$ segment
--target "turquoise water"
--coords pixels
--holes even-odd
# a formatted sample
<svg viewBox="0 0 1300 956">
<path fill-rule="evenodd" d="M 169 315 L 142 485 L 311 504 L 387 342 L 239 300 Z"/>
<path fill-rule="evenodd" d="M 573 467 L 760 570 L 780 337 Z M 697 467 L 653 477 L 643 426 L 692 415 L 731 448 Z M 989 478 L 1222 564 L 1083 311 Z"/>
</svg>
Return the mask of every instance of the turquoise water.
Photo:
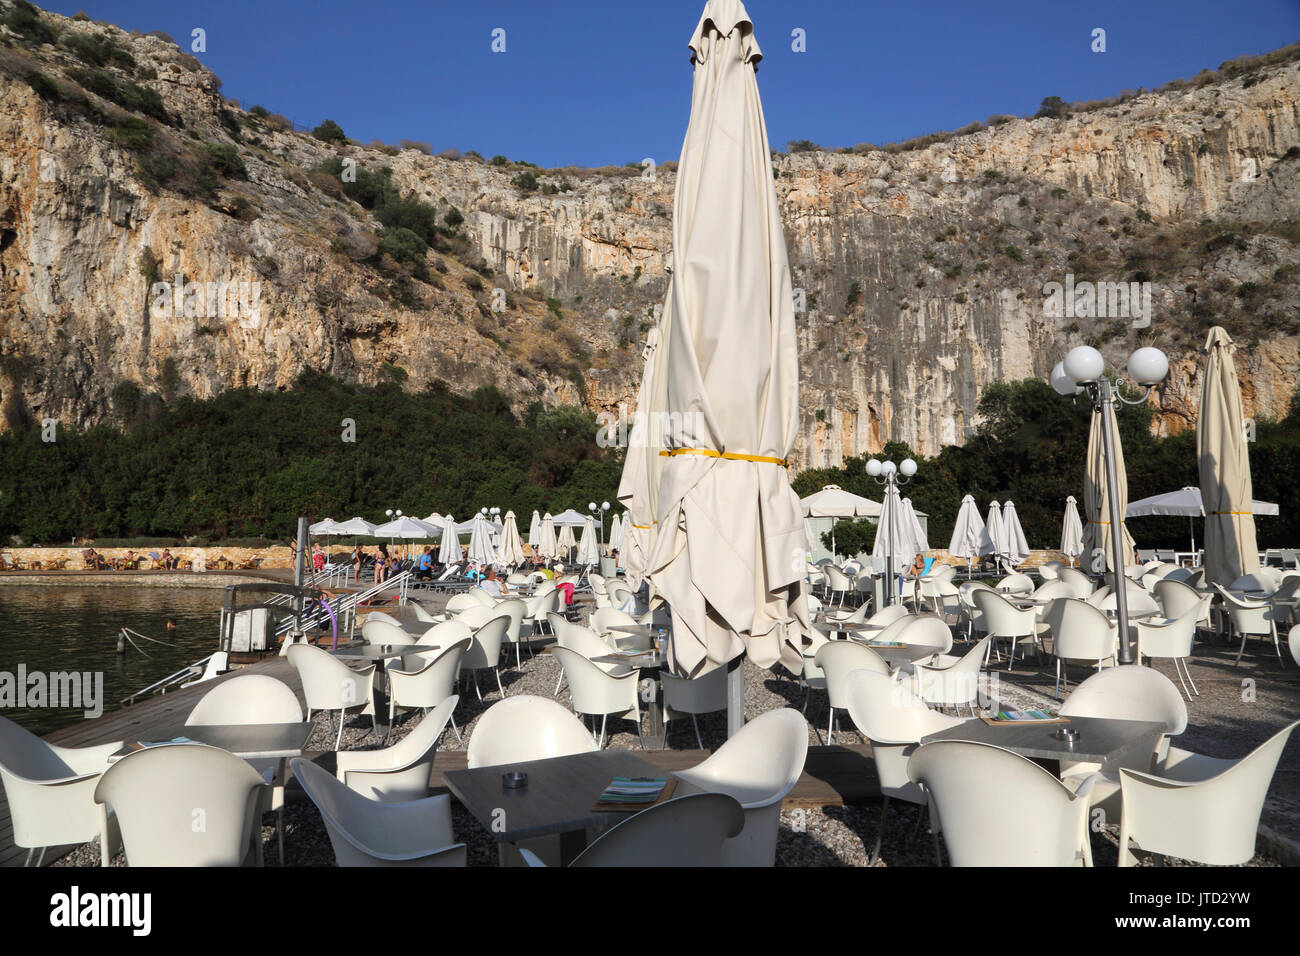
<svg viewBox="0 0 1300 956">
<path fill-rule="evenodd" d="M 8 585 L 0 587 L 0 683 L 6 674 L 17 675 L 19 665 L 25 665 L 27 673 L 76 671 L 102 675 L 102 708 L 106 713 L 120 708 L 119 700 L 213 652 L 216 648 L 223 591 L 219 589 L 168 589 L 137 587 L 31 587 Z M 39 735 L 84 719 L 84 708 L 16 707 L 0 701 L 0 713 Z M 135 639 L 141 651 L 128 644 L 125 655 L 116 654 L 117 631 L 123 625 L 172 647 Z M 168 618 L 178 627 L 169 637 L 165 627 Z"/>
</svg>

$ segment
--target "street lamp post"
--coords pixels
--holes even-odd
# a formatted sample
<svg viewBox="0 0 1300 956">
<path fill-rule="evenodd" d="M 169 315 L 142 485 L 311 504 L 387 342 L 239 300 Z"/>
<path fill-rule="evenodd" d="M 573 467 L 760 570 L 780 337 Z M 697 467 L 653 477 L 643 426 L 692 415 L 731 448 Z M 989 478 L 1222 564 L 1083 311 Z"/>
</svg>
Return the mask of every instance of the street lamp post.
<svg viewBox="0 0 1300 956">
<path fill-rule="evenodd" d="M 1102 415 L 1103 452 L 1105 456 L 1112 571 L 1114 575 L 1119 646 L 1119 663 L 1134 664 L 1128 631 L 1127 581 L 1123 559 L 1123 527 L 1118 495 L 1118 480 L 1111 410 L 1116 401 L 1128 405 L 1142 404 L 1150 397 L 1153 387 L 1165 379 L 1169 370 L 1168 357 L 1155 347 L 1141 347 L 1130 356 L 1127 366 L 1128 375 L 1143 391 L 1138 399 L 1126 399 L 1119 390 L 1120 378 L 1107 379 L 1104 374 L 1104 358 L 1097 349 L 1080 345 L 1072 350 L 1051 372 L 1051 384 L 1058 393 L 1068 397 L 1086 394 L 1095 412 Z"/>
<path fill-rule="evenodd" d="M 898 487 L 908 484 L 917 471 L 916 462 L 908 457 L 899 466 L 891 461 L 881 462 L 873 458 L 866 463 L 867 475 L 886 488 L 886 506 L 892 509 L 891 496 L 896 496 Z M 893 545 L 894 531 L 899 515 L 891 513 L 891 519 L 886 540 L 886 549 L 888 585 L 887 590 L 887 606 L 895 603 L 896 593 L 894 586 Z"/>
<path fill-rule="evenodd" d="M 604 514 L 610 510 L 611 506 L 609 502 L 605 501 L 598 505 L 594 502 L 589 502 L 589 511 L 598 519 L 599 525 L 599 539 L 602 549 L 604 544 L 603 535 L 603 524 Z"/>
</svg>

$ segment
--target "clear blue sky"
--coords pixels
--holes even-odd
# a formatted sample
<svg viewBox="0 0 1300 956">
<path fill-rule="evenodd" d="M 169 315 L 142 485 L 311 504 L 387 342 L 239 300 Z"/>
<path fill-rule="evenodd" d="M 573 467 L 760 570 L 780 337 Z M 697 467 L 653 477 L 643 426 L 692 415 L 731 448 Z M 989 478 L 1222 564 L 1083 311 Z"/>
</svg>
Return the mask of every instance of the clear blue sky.
<svg viewBox="0 0 1300 956">
<path fill-rule="evenodd" d="M 543 166 L 621 164 L 646 158 L 677 159 L 685 129 L 691 88 L 687 43 L 704 0 L 459 0 L 79 0 L 37 3 L 69 16 L 82 8 L 94 18 L 141 31 L 164 30 L 189 49 L 192 28 L 205 28 L 207 51 L 195 54 L 224 81 L 224 95 L 270 108 L 308 126 L 333 117 L 354 140 L 413 140 L 535 162 Z M 764 54 L 758 80 L 773 146 L 804 138 L 829 146 L 887 142 L 960 126 L 996 113 L 1032 114 L 1047 94 L 1075 100 L 1104 98 L 1126 88 L 1153 87 L 1239 55 L 1259 53 L 1300 40 L 1300 0 L 947 0 L 940 2 L 861 0 L 747 0 Z M 1106 53 L 1091 52 L 1092 30 L 1106 29 Z M 506 30 L 506 53 L 491 52 L 492 30 Z M 806 31 L 806 53 L 791 50 L 794 29 Z"/>
</svg>

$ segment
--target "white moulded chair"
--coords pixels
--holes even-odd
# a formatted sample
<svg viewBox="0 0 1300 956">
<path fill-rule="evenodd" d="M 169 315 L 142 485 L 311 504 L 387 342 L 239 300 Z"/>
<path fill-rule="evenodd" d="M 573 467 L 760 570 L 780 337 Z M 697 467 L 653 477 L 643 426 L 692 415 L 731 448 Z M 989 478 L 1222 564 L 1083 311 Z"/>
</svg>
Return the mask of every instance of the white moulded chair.
<svg viewBox="0 0 1300 956">
<path fill-rule="evenodd" d="M 916 663 L 927 662 L 936 663 L 952 649 L 952 632 L 942 618 L 929 614 L 923 614 L 907 620 L 890 639 L 907 645 L 911 648 L 927 648 L 931 650 L 931 657 L 918 659 L 903 664 L 898 668 L 902 673 L 911 674 Z"/>
<path fill-rule="evenodd" d="M 1007 575 L 1000 580 L 996 586 L 996 591 L 1024 595 L 1030 594 L 1035 590 L 1032 578 L 1027 574 L 1016 572 Z"/>
<path fill-rule="evenodd" d="M 1103 612 L 1078 599 L 1068 598 L 1055 600 L 1047 612 L 1047 622 L 1051 630 L 1053 655 L 1056 660 L 1056 682 L 1054 693 L 1059 699 L 1062 685 L 1068 686 L 1068 673 L 1063 666 L 1067 660 L 1095 662 L 1098 672 L 1107 664 L 1114 664 L 1118 650 L 1117 629 Z"/>
<path fill-rule="evenodd" d="M 419 800 L 429 796 L 431 774 L 438 744 L 458 702 L 458 696 L 452 695 L 438 705 L 406 736 L 394 745 L 378 750 L 341 752 L 336 755 L 336 776 L 339 781 L 366 798 L 386 803 Z"/>
<path fill-rule="evenodd" d="M 458 867 L 466 864 L 466 845 L 455 842 L 452 826 L 449 795 L 441 795 L 405 802 L 385 803 L 368 799 L 337 780 L 326 771 L 303 758 L 294 758 L 290 764 L 293 774 L 318 810 L 330 839 L 337 866 L 440 867 Z"/>
<path fill-rule="evenodd" d="M 1179 618 L 1164 621 L 1142 620 L 1135 622 L 1138 660 L 1160 658 L 1172 660 L 1178 677 L 1188 701 L 1192 700 L 1192 692 L 1200 696 L 1186 662 L 1193 652 L 1200 607 L 1192 607 Z M 1189 693 L 1188 682 L 1192 686 Z"/>
<path fill-rule="evenodd" d="M 389 724 L 390 730 L 398 707 L 428 709 L 437 707 L 444 701 L 454 696 L 456 683 L 464 657 L 473 645 L 472 637 L 466 637 L 446 646 L 416 669 L 390 666 L 387 672 L 389 683 Z M 448 715 L 459 741 L 460 736 L 453 717 Z"/>
<path fill-rule="evenodd" d="M 528 695 L 521 695 L 494 704 L 483 714 L 470 738 L 467 754 L 467 768 L 503 765 L 591 752 L 597 749 L 593 736 L 578 718 L 560 704 L 546 698 Z"/>
<path fill-rule="evenodd" d="M 109 768 L 108 757 L 122 747 L 121 741 L 83 748 L 66 748 L 47 743 L 7 718 L 0 716 L 0 780 L 3 784 L 13 830 L 12 839 L 15 846 L 28 849 L 25 865 L 30 864 L 36 849 L 40 850 L 39 866 L 48 847 L 89 842 L 98 836 L 102 838 L 101 861 L 106 867 L 116 849 L 116 821 L 104 820 L 93 796 L 101 775 Z"/>
<path fill-rule="evenodd" d="M 853 584 L 845 573 L 832 565 L 828 565 L 823 568 L 823 572 L 826 578 L 826 584 L 825 595 L 827 604 L 837 603 L 842 605 L 847 594 L 853 590 Z M 838 595 L 838 601 L 834 600 Z"/>
<path fill-rule="evenodd" d="M 389 669 L 400 668 L 408 672 L 419 670 L 428 662 L 436 658 L 443 650 L 459 641 L 472 638 L 473 632 L 469 626 L 458 619 L 449 621 L 443 621 L 434 625 L 419 638 L 418 644 L 434 648 L 434 650 L 413 650 L 399 658 L 390 658 L 385 666 Z"/>
<path fill-rule="evenodd" d="M 972 592 L 971 598 L 982 613 L 987 633 L 995 639 L 989 645 L 991 651 L 997 649 L 998 640 L 1005 640 L 1010 644 L 1009 652 L 1008 671 L 1013 670 L 1016 644 L 1030 644 L 1041 650 L 1039 635 L 1048 629 L 1038 618 L 1034 608 L 1019 609 L 995 591 L 979 589 Z"/>
<path fill-rule="evenodd" d="M 374 620 L 373 617 L 362 626 L 362 639 L 367 643 L 373 645 L 381 645 L 402 646 L 417 643 L 417 635 L 408 631 L 396 624 L 381 620 Z"/>
<path fill-rule="evenodd" d="M 622 675 L 609 674 L 577 652 L 566 647 L 552 647 L 551 653 L 558 658 L 570 688 L 575 712 L 581 715 L 600 716 L 602 721 L 597 747 L 604 747 L 607 719 L 610 715 L 635 722 L 643 750 L 644 744 L 641 728 L 638 688 L 638 671 L 631 671 Z"/>
<path fill-rule="evenodd" d="M 849 674 L 857 670 L 869 670 L 887 677 L 891 677 L 891 670 L 887 662 L 874 650 L 858 643 L 832 641 L 822 646 L 817 652 L 815 662 L 824 672 L 828 701 L 828 725 L 827 744 L 833 744 L 834 714 L 836 708 L 847 708 L 849 699 L 847 683 Z"/>
<path fill-rule="evenodd" d="M 322 648 L 306 644 L 295 644 L 288 649 L 287 658 L 298 673 L 301 681 L 309 719 L 313 710 L 339 711 L 339 727 L 335 750 L 340 748 L 346 711 L 357 710 L 372 717 L 372 730 L 377 730 L 373 697 L 373 677 L 376 665 L 354 670 Z"/>
<path fill-rule="evenodd" d="M 565 619 L 553 611 L 548 617 L 548 623 L 556 637 L 557 645 L 575 651 L 595 663 L 597 667 L 610 674 L 623 675 L 632 670 L 627 665 L 620 663 L 597 662 L 593 659 L 611 654 L 615 649 L 610 642 L 599 636 L 591 629 Z M 555 691 L 558 696 L 564 683 L 565 675 L 561 667 Z"/>
<path fill-rule="evenodd" d="M 1180 618 L 1189 611 L 1196 610 L 1196 626 L 1209 628 L 1211 624 L 1211 606 L 1214 595 L 1200 593 L 1194 588 L 1181 581 L 1167 578 L 1156 583 L 1152 592 L 1161 608 L 1161 612 L 1166 619 Z"/>
<path fill-rule="evenodd" d="M 1161 767 L 1169 750 L 1170 739 L 1184 732 L 1188 721 L 1187 709 L 1177 688 L 1159 672 L 1145 666 L 1132 665 L 1108 669 L 1092 676 L 1080 684 L 1061 706 L 1060 715 L 1155 722 L 1164 723 L 1165 729 L 1151 752 L 1142 752 L 1130 749 L 1106 764 L 1060 761 L 1060 772 L 1063 782 L 1072 787 L 1095 775 L 1089 797 L 1090 806 L 1101 806 L 1109 818 L 1116 819 L 1120 810 L 1120 786 L 1119 771 L 1121 767 L 1145 771 Z"/>
<path fill-rule="evenodd" d="M 247 674 L 234 677 L 216 686 L 202 697 L 186 719 L 186 726 L 268 724 L 300 723 L 304 718 L 296 695 L 288 685 L 268 675 Z M 275 812 L 280 864 L 284 865 L 284 804 L 286 761 L 283 757 L 246 760 L 266 781 L 259 812 Z"/>
<path fill-rule="evenodd" d="M 506 659 L 508 664 L 508 650 L 510 646 L 514 647 L 516 654 L 516 669 L 522 669 L 522 647 L 531 633 L 531 626 L 525 631 L 523 627 L 524 616 L 527 612 L 527 605 L 522 599 L 507 597 L 496 605 L 495 610 L 499 613 L 504 613 L 509 616 L 510 620 L 503 642 L 507 650 L 507 655 Z"/>
<path fill-rule="evenodd" d="M 883 797 L 881 821 L 876 843 L 870 858 L 871 865 L 878 861 L 890 802 L 897 799 L 927 808 L 928 800 L 922 788 L 908 777 L 908 760 L 924 737 L 964 723 L 960 718 L 951 717 L 929 710 L 924 701 L 899 684 L 876 672 L 860 670 L 850 674 L 847 681 L 847 706 L 851 717 L 870 743 Z M 937 821 L 931 811 L 931 827 L 937 838 Z"/>
<path fill-rule="evenodd" d="M 635 814 L 608 830 L 588 846 L 570 865 L 574 867 L 717 867 L 723 865 L 725 842 L 740 834 L 745 823 L 744 810 L 734 798 L 724 793 L 697 793 L 671 799 Z M 524 857 L 532 867 L 544 865 L 535 855 L 524 849 Z"/>
<path fill-rule="evenodd" d="M 1120 772 L 1123 804 L 1119 848 L 1119 866 L 1131 866 L 1134 861 L 1130 841 L 1144 851 L 1210 865 L 1232 866 L 1248 862 L 1254 856 L 1256 837 L 1263 805 L 1274 771 L 1297 722 L 1290 723 L 1240 760 L 1221 760 L 1171 748 L 1161 777 L 1124 768 Z"/>
<path fill-rule="evenodd" d="M 930 706 L 944 708 L 951 707 L 955 710 L 965 704 L 975 717 L 975 704 L 978 699 L 981 669 L 988 650 L 986 644 L 993 639 L 987 635 L 958 658 L 944 656 L 934 663 L 917 662 L 912 665 L 912 691 Z"/>
<path fill-rule="evenodd" d="M 1283 664 L 1272 605 L 1266 601 L 1244 600 L 1232 594 L 1221 586 L 1213 585 L 1220 595 L 1233 632 L 1241 636 L 1241 644 L 1233 666 L 1239 665 L 1248 637 L 1253 636 L 1272 640 L 1279 660 L 1279 664 Z"/>
<path fill-rule="evenodd" d="M 806 720 L 792 709 L 783 708 L 765 713 L 748 723 L 707 759 L 691 768 L 673 772 L 680 782 L 703 791 L 726 794 L 736 799 L 744 811 L 744 826 L 740 834 L 727 840 L 723 845 L 722 864 L 728 866 L 774 866 L 782 800 L 796 784 L 804 768 L 808 744 Z"/>
<path fill-rule="evenodd" d="M 1300 624 L 1291 628 L 1288 639 L 1289 649 L 1293 658 L 1298 666 L 1300 666 Z"/>
<path fill-rule="evenodd" d="M 660 676 L 662 682 L 665 726 L 665 741 L 667 736 L 667 726 L 672 720 L 689 715 L 693 723 L 699 749 L 704 749 L 698 723 L 698 714 L 727 710 L 727 667 L 720 666 L 699 677 L 686 678 L 670 674 L 665 670 Z"/>
<path fill-rule="evenodd" d="M 1087 575 L 1077 568 L 1061 568 L 1058 573 L 1058 578 L 1071 586 L 1074 592 L 1073 597 L 1080 600 L 1086 600 L 1096 589 L 1096 585 Z"/>
<path fill-rule="evenodd" d="M 426 623 L 433 624 L 439 621 L 440 617 L 433 615 L 428 611 L 417 601 L 412 600 L 409 603 L 417 620 Z"/>
<path fill-rule="evenodd" d="M 483 700 L 476 673 L 482 669 L 493 669 L 501 696 L 505 696 L 499 675 L 502 649 L 511 623 L 511 615 L 494 608 L 483 607 L 466 611 L 458 616 L 457 620 L 468 625 L 473 630 L 473 644 L 461 662 L 461 671 L 471 671 L 478 699 Z"/>
<path fill-rule="evenodd" d="M 1086 780 L 1074 793 L 1052 774 L 1019 754 L 993 745 L 961 741 L 939 741 L 917 747 L 908 760 L 909 779 L 925 787 L 937 814 L 952 866 L 1091 866 L 1088 819 L 1090 780 Z"/>
<path fill-rule="evenodd" d="M 115 762 L 99 780 L 93 798 L 116 814 L 129 867 L 238 866 L 251 859 L 260 867 L 262 860 L 259 807 L 266 780 L 245 761 L 224 750 L 200 744 L 166 744 L 133 752 Z"/>
</svg>

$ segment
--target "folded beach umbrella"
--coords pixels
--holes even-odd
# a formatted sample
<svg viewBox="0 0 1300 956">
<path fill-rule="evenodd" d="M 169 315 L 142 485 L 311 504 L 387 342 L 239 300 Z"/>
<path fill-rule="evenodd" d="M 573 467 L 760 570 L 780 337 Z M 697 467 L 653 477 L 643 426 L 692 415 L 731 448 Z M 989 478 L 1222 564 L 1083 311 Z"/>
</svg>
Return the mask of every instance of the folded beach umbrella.
<svg viewBox="0 0 1300 956">
<path fill-rule="evenodd" d="M 467 551 L 468 559 L 482 569 L 497 563 L 498 559 L 497 553 L 492 543 L 491 526 L 483 514 L 477 514 L 474 519 L 474 523 Z"/>
<path fill-rule="evenodd" d="M 439 564 L 448 565 L 461 561 L 462 551 L 459 541 L 456 524 L 452 515 L 448 514 L 443 519 L 441 542 L 438 557 Z"/>
<path fill-rule="evenodd" d="M 779 660 L 793 671 L 802 667 L 802 637 L 811 630 L 803 587 L 806 541 L 798 497 L 791 488 L 786 462 L 798 433 L 798 352 L 790 272 L 755 69 L 761 55 L 750 18 L 740 0 L 709 0 L 690 40 L 694 69 L 691 114 L 678 168 L 674 199 L 671 324 L 665 332 L 664 407 L 669 421 L 681 424 L 667 438 L 656 509 L 657 528 L 650 559 L 651 580 L 672 608 L 671 656 L 678 674 L 699 675 L 746 653 L 758 666 L 769 667 Z"/>
<path fill-rule="evenodd" d="M 929 550 L 930 548 L 926 534 L 915 512 L 913 504 L 910 498 L 904 498 L 903 505 L 905 515 L 911 526 L 913 540 L 916 546 L 917 553 Z"/>
<path fill-rule="evenodd" d="M 659 454 L 663 447 L 664 437 L 661 427 L 664 395 L 662 366 L 666 359 L 666 349 L 659 348 L 663 335 L 670 326 L 673 299 L 671 278 L 668 293 L 658 325 L 649 330 L 646 346 L 643 350 L 644 368 L 617 497 L 626 510 L 625 533 L 620 558 L 629 586 L 638 591 L 646 575 L 650 551 L 653 543 L 659 482 L 664 460 Z"/>
<path fill-rule="evenodd" d="M 588 516 L 579 541 L 576 562 L 579 566 L 596 566 L 599 562 L 599 550 L 598 537 L 593 518 Z"/>
<path fill-rule="evenodd" d="M 1102 413 L 1110 416 L 1112 434 L 1114 438 L 1115 468 L 1118 484 L 1119 515 L 1125 515 L 1127 508 L 1127 477 L 1121 443 L 1113 405 L 1104 405 L 1105 412 L 1094 409 L 1091 422 L 1085 474 L 1084 501 L 1088 522 L 1084 530 L 1084 550 L 1090 554 L 1097 550 L 1105 555 L 1106 568 L 1116 571 L 1111 551 L 1110 522 L 1104 445 Z M 1134 541 L 1121 520 L 1122 553 L 1119 563 L 1119 572 L 1135 562 Z"/>
<path fill-rule="evenodd" d="M 608 544 L 610 551 L 621 550 L 626 533 L 625 529 L 626 525 L 625 520 L 626 514 L 619 516 L 615 516 L 612 520 L 609 535 Z"/>
<path fill-rule="evenodd" d="M 1236 348 L 1223 328 L 1213 327 L 1206 338 L 1205 350 L 1207 354 L 1196 437 L 1200 489 L 1206 514 L 1204 533 L 1206 581 L 1227 586 L 1238 577 L 1260 569 L 1252 504 L 1252 480 L 1244 426 L 1244 412 L 1233 354 Z"/>
<path fill-rule="evenodd" d="M 984 553 L 982 549 L 988 540 L 984 521 L 979 513 L 973 496 L 965 495 L 954 523 L 954 528 L 948 549 L 950 555 L 967 559 L 969 569 L 971 559 Z"/>
<path fill-rule="evenodd" d="M 541 520 L 538 510 L 534 510 L 530 524 L 527 541 L 530 547 L 536 548 L 540 544 Z"/>
<path fill-rule="evenodd" d="M 986 537 L 981 546 L 980 556 L 991 554 L 995 556 L 999 563 L 1006 559 L 1008 551 L 1008 543 L 1002 511 L 1000 503 L 996 501 L 992 501 L 989 506 L 989 510 L 985 524 Z"/>
<path fill-rule="evenodd" d="M 514 567 L 524 564 L 525 558 L 521 537 L 518 529 L 514 512 L 509 510 L 505 515 L 500 536 L 500 541 L 498 549 L 500 563 L 508 567 Z"/>
<path fill-rule="evenodd" d="M 1026 560 L 1031 554 L 1013 501 L 1008 500 L 1003 507 L 1003 522 L 1007 540 L 1007 554 L 1011 564 L 1017 566 Z"/>
<path fill-rule="evenodd" d="M 537 547 L 538 556 L 548 560 L 555 560 L 558 556 L 559 552 L 555 529 L 552 516 L 549 512 L 543 516 L 539 533 L 539 543 Z"/>
<path fill-rule="evenodd" d="M 1072 566 L 1079 555 L 1083 553 L 1083 534 L 1082 523 L 1077 508 L 1077 502 L 1074 496 L 1069 496 L 1066 501 L 1066 505 L 1063 519 L 1060 550 L 1067 556 Z"/>
<path fill-rule="evenodd" d="M 557 543 L 557 547 L 563 560 L 568 560 L 572 551 L 576 546 L 576 541 L 572 525 L 566 524 L 560 527 Z"/>
<path fill-rule="evenodd" d="M 913 521 L 909 516 L 906 504 L 900 497 L 896 486 L 888 486 L 877 526 L 872 557 L 886 562 L 892 556 L 892 573 L 897 574 L 903 572 L 911 565 L 920 549 Z"/>
</svg>

